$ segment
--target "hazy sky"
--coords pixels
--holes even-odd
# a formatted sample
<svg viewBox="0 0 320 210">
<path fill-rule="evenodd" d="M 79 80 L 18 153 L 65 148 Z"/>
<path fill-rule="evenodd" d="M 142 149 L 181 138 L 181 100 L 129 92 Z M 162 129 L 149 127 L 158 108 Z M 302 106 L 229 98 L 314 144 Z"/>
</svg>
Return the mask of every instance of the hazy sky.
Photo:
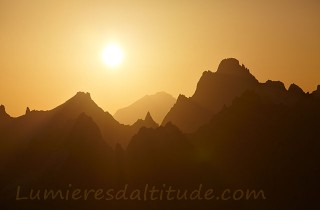
<svg viewBox="0 0 320 210">
<path fill-rule="evenodd" d="M 284 81 L 287 86 L 294 82 L 307 91 L 313 91 L 320 82 L 320 0 L 270 0 L 266 1 L 252 0 L 248 1 L 230 0 L 93 0 L 0 0 L 0 103 L 5 105 L 8 113 L 14 116 L 24 114 L 27 105 L 32 109 L 43 110 L 50 109 L 62 103 L 79 91 L 90 92 L 93 99 L 105 110 L 113 114 L 115 110 L 131 103 L 142 96 L 160 91 L 166 91 L 176 97 L 180 93 L 191 96 L 203 71 L 208 70 L 215 71 L 222 58 L 236 57 L 249 68 L 259 81 L 264 82 L 269 79 Z M 125 54 L 123 63 L 115 70 L 111 70 L 102 63 L 101 56 L 102 49 L 110 42 L 116 42 L 121 46 Z"/>
</svg>

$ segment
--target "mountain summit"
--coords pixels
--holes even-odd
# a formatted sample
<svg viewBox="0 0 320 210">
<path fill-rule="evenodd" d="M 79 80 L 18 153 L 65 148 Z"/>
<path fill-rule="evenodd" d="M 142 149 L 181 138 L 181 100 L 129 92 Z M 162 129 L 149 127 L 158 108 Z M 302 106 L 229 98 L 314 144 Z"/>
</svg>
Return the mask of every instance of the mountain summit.
<svg viewBox="0 0 320 210">
<path fill-rule="evenodd" d="M 221 74 L 226 74 L 244 78 L 246 77 L 249 79 L 255 80 L 257 83 L 257 81 L 253 75 L 250 72 L 243 64 L 241 66 L 240 63 L 237 59 L 233 58 L 228 58 L 221 61 L 216 72 L 216 73 Z"/>
<path fill-rule="evenodd" d="M 269 80 L 265 83 L 261 83 L 252 75 L 248 69 L 235 58 L 229 58 L 221 61 L 216 72 L 204 71 L 199 81 L 195 92 L 192 97 L 188 98 L 182 95 L 179 96 L 177 102 L 168 113 L 164 119 L 162 125 L 171 122 L 180 128 L 183 132 L 190 133 L 194 132 L 203 125 L 209 122 L 211 118 L 221 110 L 225 106 L 230 106 L 235 98 L 239 97 L 247 91 L 255 91 L 261 98 L 264 102 L 291 105 L 296 103 L 307 94 L 296 84 L 292 84 L 287 91 L 282 82 Z M 319 86 L 318 90 L 313 93 L 315 95 L 319 94 Z"/>
<path fill-rule="evenodd" d="M 154 121 L 149 111 L 148 112 L 145 118 L 145 121 L 150 122 L 154 122 Z"/>
<path fill-rule="evenodd" d="M 23 129 L 23 131 L 27 133 L 24 135 L 32 135 L 43 127 L 48 127 L 52 128 L 57 127 L 64 127 L 69 129 L 72 123 L 76 121 L 81 116 L 84 114 L 89 117 L 98 127 L 102 137 L 109 146 L 114 146 L 118 143 L 125 147 L 128 143 L 133 135 L 137 133 L 142 126 L 151 125 L 146 127 L 151 127 L 158 126 L 152 119 L 151 114 L 147 115 L 145 122 L 141 125 L 131 126 L 124 125 L 115 120 L 111 114 L 105 111 L 97 105 L 91 97 L 89 93 L 79 92 L 78 93 L 62 104 L 51 110 L 45 111 L 37 111 L 35 110 L 31 111 L 27 108 L 26 114 L 17 118 L 13 118 L 13 122 L 11 130 L 14 130 L 17 135 L 23 133 L 19 129 Z M 6 122 L 6 119 L 11 117 L 5 112 L 5 108 L 2 104 L 0 107 L 0 119 Z M 15 125 L 19 123 L 19 127 Z"/>
<path fill-rule="evenodd" d="M 235 97 L 239 96 L 249 89 L 254 89 L 260 84 L 257 80 L 244 65 L 240 65 L 239 61 L 234 58 L 229 58 L 221 61 L 221 62 L 216 72 L 206 71 L 203 73 L 197 85 L 196 91 L 192 97 L 188 98 L 184 96 L 179 96 L 176 103 L 163 120 L 162 125 L 164 125 L 170 121 L 177 126 L 183 131 L 188 133 L 193 132 L 202 125 L 209 121 L 213 115 L 217 113 L 226 105 L 230 105 Z"/>
<path fill-rule="evenodd" d="M 150 113 L 151 112 L 148 112 L 144 119 L 145 120 L 140 119 L 135 122 L 132 126 L 134 129 L 135 127 L 137 131 L 138 130 L 142 127 L 151 128 L 156 128 L 160 126 L 153 120 L 153 119 Z"/>
</svg>

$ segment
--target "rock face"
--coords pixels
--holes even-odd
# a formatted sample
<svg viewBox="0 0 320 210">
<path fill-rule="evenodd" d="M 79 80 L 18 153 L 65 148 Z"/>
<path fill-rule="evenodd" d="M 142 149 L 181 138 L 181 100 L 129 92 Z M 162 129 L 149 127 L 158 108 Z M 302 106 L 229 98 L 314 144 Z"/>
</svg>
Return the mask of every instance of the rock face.
<svg viewBox="0 0 320 210">
<path fill-rule="evenodd" d="M 320 85 L 317 86 L 317 90 L 316 90 L 311 94 L 317 97 L 320 97 Z"/>
<path fill-rule="evenodd" d="M 204 72 L 197 85 L 196 91 L 192 97 L 188 98 L 180 95 L 176 103 L 166 116 L 162 123 L 164 125 L 169 122 L 171 122 L 180 128 L 184 132 L 190 133 L 195 131 L 201 126 L 209 121 L 211 117 L 222 109 L 224 105 L 230 105 L 235 97 L 239 96 L 249 89 L 256 89 L 260 84 L 244 65 L 240 65 L 238 59 L 230 58 L 222 61 L 219 66 L 217 71 L 214 73 L 210 71 Z"/>
<path fill-rule="evenodd" d="M 139 119 L 143 119 L 146 115 L 149 110 L 152 114 L 154 121 L 160 124 L 170 109 L 174 104 L 177 101 L 174 97 L 167 93 L 163 92 L 158 92 L 157 94 L 151 95 L 144 96 L 144 97 L 138 100 L 129 106 L 118 110 L 114 115 L 113 117 L 118 121 L 123 124 L 131 125 L 137 121 Z"/>
<path fill-rule="evenodd" d="M 10 115 L 7 114 L 5 108 L 5 106 L 4 105 L 0 105 L 0 119 L 3 118 L 10 118 Z"/>
</svg>

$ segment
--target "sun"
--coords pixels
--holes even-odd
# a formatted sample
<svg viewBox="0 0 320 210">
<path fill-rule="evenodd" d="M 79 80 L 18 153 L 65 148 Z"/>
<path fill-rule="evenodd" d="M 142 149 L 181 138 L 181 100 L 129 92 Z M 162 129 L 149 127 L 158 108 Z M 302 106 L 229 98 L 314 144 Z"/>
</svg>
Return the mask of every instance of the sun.
<svg viewBox="0 0 320 210">
<path fill-rule="evenodd" d="M 121 64 L 123 60 L 124 54 L 121 48 L 118 44 L 112 43 L 111 43 L 104 48 L 102 52 L 102 59 L 103 61 L 108 67 L 113 68 L 118 66 Z"/>
</svg>

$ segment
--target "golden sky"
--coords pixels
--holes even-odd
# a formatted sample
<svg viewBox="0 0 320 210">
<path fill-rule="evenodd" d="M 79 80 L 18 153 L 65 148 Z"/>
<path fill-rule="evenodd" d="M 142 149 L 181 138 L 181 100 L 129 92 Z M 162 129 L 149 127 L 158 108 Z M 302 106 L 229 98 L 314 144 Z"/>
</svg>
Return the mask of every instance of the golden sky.
<svg viewBox="0 0 320 210">
<path fill-rule="evenodd" d="M 294 82 L 307 91 L 313 91 L 320 82 L 320 0 L 271 0 L 267 1 L 249 0 L 132 0 L 0 0 L 0 103 L 5 105 L 8 113 L 14 116 L 22 115 L 28 105 L 31 109 L 46 110 L 59 105 L 79 91 L 90 92 L 93 99 L 105 110 L 113 114 L 117 109 L 128 105 L 142 96 L 164 90 L 176 97 L 180 93 L 191 96 L 203 71 L 208 70 L 215 71 L 222 58 L 233 57 L 237 58 L 249 68 L 259 81 L 264 82 L 269 79 L 283 81 L 287 86 Z M 105 46 L 110 42 L 119 44 L 125 53 L 123 63 L 115 70 L 111 70 L 101 61 L 101 53 Z"/>
</svg>

